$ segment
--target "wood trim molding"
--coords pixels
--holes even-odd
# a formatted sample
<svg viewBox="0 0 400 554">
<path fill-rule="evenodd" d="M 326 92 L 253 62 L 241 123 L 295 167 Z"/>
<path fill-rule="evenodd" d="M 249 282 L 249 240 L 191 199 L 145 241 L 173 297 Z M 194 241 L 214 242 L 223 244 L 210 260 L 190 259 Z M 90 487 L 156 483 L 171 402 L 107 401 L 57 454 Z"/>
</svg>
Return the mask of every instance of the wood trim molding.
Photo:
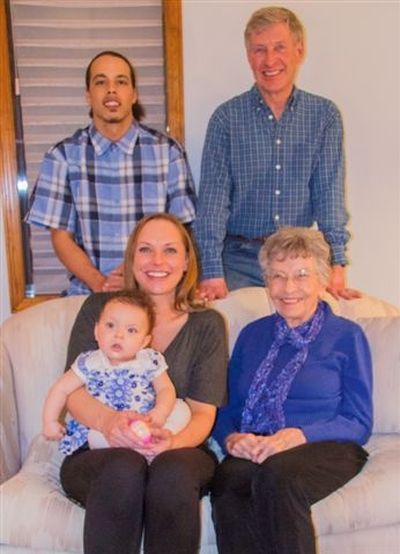
<svg viewBox="0 0 400 554">
<path fill-rule="evenodd" d="M 37 303 L 54 297 L 50 295 L 39 295 L 32 299 L 25 297 L 24 262 L 20 218 L 19 201 L 17 191 L 17 174 L 13 98 L 13 91 L 11 79 L 6 6 L 6 1 L 1 1 L 0 6 L 0 148 L 0 205 L 2 209 L 4 226 L 10 297 L 11 312 L 19 311 Z M 184 139 L 183 68 L 181 0 L 162 0 L 164 36 L 167 131 L 181 143 Z"/>
<path fill-rule="evenodd" d="M 19 202 L 17 191 L 17 172 L 13 99 L 13 89 L 11 80 L 10 57 L 8 42 L 7 16 L 5 2 L 0 2 L 0 123 L 0 193 L 5 239 L 10 297 L 11 311 L 18 310 L 25 298 L 24 262 L 23 257 Z"/>
<path fill-rule="evenodd" d="M 182 11 L 181 0 L 163 0 L 163 13 L 164 45 L 166 100 L 167 126 L 167 132 L 172 136 L 182 143 L 184 142 L 184 117 L 183 68 L 182 24 Z"/>
</svg>

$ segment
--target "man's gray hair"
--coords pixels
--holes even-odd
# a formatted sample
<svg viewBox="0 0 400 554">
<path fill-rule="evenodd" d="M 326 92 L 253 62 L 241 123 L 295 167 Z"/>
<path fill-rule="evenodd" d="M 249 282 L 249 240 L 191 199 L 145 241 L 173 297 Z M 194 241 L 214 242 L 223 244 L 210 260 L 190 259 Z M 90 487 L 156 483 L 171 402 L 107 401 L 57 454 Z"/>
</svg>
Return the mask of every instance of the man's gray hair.
<svg viewBox="0 0 400 554">
<path fill-rule="evenodd" d="M 281 7 L 272 6 L 259 9 L 253 13 L 248 22 L 244 34 L 246 47 L 248 47 L 250 35 L 254 32 L 259 32 L 269 25 L 276 23 L 287 23 L 292 34 L 296 41 L 300 42 L 304 42 L 305 38 L 305 31 L 303 26 L 299 19 L 291 10 Z"/>
<path fill-rule="evenodd" d="M 318 274 L 322 284 L 327 285 L 329 281 L 331 269 L 330 262 L 330 249 L 321 232 L 315 229 L 304 227 L 282 227 L 266 239 L 260 250 L 258 258 L 264 277 L 266 285 L 271 264 L 275 260 L 284 260 L 287 258 L 306 257 L 311 257 L 315 260 Z"/>
</svg>

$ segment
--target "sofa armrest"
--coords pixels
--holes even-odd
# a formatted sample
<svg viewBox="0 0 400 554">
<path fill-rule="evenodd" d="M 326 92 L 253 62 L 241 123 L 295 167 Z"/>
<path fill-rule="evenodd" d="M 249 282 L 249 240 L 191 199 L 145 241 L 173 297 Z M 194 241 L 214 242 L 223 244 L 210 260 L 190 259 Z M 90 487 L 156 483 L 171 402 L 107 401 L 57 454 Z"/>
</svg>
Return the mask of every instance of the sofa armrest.
<svg viewBox="0 0 400 554">
<path fill-rule="evenodd" d="M 9 354 L 3 341 L 1 341 L 0 348 L 0 411 L 1 415 L 0 424 L 0 483 L 8 479 L 20 469 L 21 465 L 21 455 L 19 441 L 19 431 L 17 409 L 15 390 L 12 370 L 12 366 Z"/>
</svg>

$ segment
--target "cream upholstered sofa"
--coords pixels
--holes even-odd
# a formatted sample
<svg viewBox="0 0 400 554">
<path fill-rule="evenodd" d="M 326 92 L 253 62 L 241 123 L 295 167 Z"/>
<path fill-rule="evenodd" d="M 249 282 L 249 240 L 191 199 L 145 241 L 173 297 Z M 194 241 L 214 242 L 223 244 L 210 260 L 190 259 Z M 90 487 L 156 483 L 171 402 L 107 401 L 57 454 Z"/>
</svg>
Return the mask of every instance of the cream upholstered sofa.
<svg viewBox="0 0 400 554">
<path fill-rule="evenodd" d="M 63 369 L 70 329 L 84 297 L 72 297 L 52 300 L 14 315 L 2 325 L 1 396 L 1 474 L 0 553 L 35 553 L 40 554 L 82 552 L 82 530 L 84 510 L 65 497 L 59 483 L 58 475 L 61 458 L 54 443 L 45 442 L 39 435 L 42 403 L 49 385 Z M 360 322 L 369 338 L 374 362 L 374 381 L 375 419 L 374 432 L 367 446 L 370 457 L 362 472 L 344 487 L 312 507 L 320 554 L 395 554 L 399 552 L 400 537 L 400 312 L 396 308 L 365 295 L 362 299 L 349 302 L 329 300 L 335 312 Z M 226 316 L 231 346 L 245 323 L 272 312 L 272 308 L 262 288 L 249 288 L 234 292 L 214 305 Z M 209 498 L 202 499 L 202 530 L 201 553 L 216 553 L 215 537 L 211 520 Z"/>
</svg>

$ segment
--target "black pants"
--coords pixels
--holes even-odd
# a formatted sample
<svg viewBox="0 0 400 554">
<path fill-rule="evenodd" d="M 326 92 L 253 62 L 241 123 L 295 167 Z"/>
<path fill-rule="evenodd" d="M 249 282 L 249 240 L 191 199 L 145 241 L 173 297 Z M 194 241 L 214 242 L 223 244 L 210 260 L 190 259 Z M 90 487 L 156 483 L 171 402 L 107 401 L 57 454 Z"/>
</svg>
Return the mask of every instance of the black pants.
<svg viewBox="0 0 400 554">
<path fill-rule="evenodd" d="M 86 508 L 84 528 L 84 553 L 89 554 L 134 554 L 140 552 L 142 529 L 145 528 L 144 549 L 145 554 L 193 554 L 198 551 L 200 540 L 200 524 L 199 499 L 207 491 L 216 466 L 216 458 L 205 447 L 169 450 L 160 455 L 149 465 L 141 455 L 132 450 L 121 448 L 114 448 L 94 450 L 81 450 L 65 459 L 61 468 L 61 482 L 66 493 Z"/>
<path fill-rule="evenodd" d="M 311 516 L 310 506 L 342 486 L 359 472 L 367 460 L 368 455 L 364 449 L 350 442 L 342 443 L 330 441 L 305 444 L 272 456 L 260 465 L 241 459 L 228 456 L 217 469 L 212 489 L 213 516 L 217 537 L 218 550 L 220 554 L 312 554 L 316 553 L 314 531 Z"/>
</svg>

